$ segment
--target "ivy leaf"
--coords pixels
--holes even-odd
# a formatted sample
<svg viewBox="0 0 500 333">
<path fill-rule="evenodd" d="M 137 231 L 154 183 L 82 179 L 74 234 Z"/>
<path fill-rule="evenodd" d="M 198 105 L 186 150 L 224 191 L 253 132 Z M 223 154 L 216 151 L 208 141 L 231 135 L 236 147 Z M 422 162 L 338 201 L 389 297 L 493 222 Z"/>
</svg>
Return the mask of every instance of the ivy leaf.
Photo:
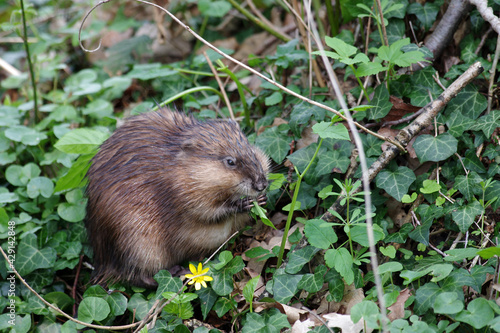
<svg viewBox="0 0 500 333">
<path fill-rule="evenodd" d="M 200 306 L 203 317 L 205 319 L 210 311 L 211 311 L 218 298 L 218 295 L 210 288 L 203 288 L 195 291 L 198 296 L 200 300 Z M 219 299 L 223 299 L 222 297 Z"/>
<path fill-rule="evenodd" d="M 459 190 L 462 195 L 469 201 L 473 200 L 474 195 L 482 192 L 479 191 L 482 191 L 479 183 L 484 180 L 476 172 L 472 171 L 465 175 L 460 175 L 455 178 L 455 182 L 454 187 Z"/>
<path fill-rule="evenodd" d="M 500 110 L 494 110 L 490 112 L 490 113 L 479 118 L 471 128 L 473 130 L 479 130 L 483 131 L 483 132 L 487 138 L 491 137 L 491 136 L 495 130 L 496 129 L 500 127 Z"/>
<path fill-rule="evenodd" d="M 241 257 L 237 256 L 228 261 L 223 267 L 219 269 L 215 269 L 211 270 L 212 276 L 214 279 L 211 285 L 213 290 L 220 296 L 225 296 L 230 294 L 233 290 L 233 275 L 241 271 L 245 266 Z M 219 259 L 222 254 L 219 255 Z"/>
<path fill-rule="evenodd" d="M 453 220 L 457 225 L 461 232 L 465 233 L 472 224 L 477 216 L 484 212 L 483 208 L 479 202 L 475 200 L 467 205 L 459 208 L 452 212 L 452 216 Z"/>
<path fill-rule="evenodd" d="M 274 299 L 278 302 L 285 304 L 290 301 L 293 296 L 297 293 L 298 289 L 298 284 L 302 278 L 302 275 L 277 274 L 275 273 L 273 280 L 273 291 Z"/>
<path fill-rule="evenodd" d="M 254 313 L 256 312 L 247 313 L 246 318 L 244 325 L 241 330 L 242 333 L 255 333 L 260 332 L 264 333 L 269 332 L 280 332 L 284 328 L 289 328 L 290 326 L 286 315 L 282 314 L 277 308 L 271 308 L 266 312 L 262 314 Z"/>
<path fill-rule="evenodd" d="M 320 249 L 313 246 L 307 246 L 303 248 L 295 251 L 289 254 L 289 261 L 284 271 L 289 274 L 295 274 L 299 272 L 305 264 L 307 264 Z"/>
<path fill-rule="evenodd" d="M 421 163 L 429 161 L 437 162 L 445 160 L 452 155 L 457 152 L 457 148 L 458 142 L 455 138 L 448 133 L 444 133 L 436 137 L 427 134 L 419 136 L 415 141 L 413 145 L 415 152 Z"/>
<path fill-rule="evenodd" d="M 442 291 L 440 287 L 436 283 L 429 282 L 422 286 L 416 290 L 414 310 L 416 315 L 422 315 L 433 306 L 436 298 Z"/>
<path fill-rule="evenodd" d="M 257 137 L 255 142 L 257 146 L 263 149 L 265 153 L 269 155 L 277 164 L 281 163 L 287 155 L 290 149 L 290 145 L 291 139 L 287 135 L 282 133 L 279 128 L 282 126 L 277 127 L 267 128 L 262 134 Z"/>
<path fill-rule="evenodd" d="M 475 171 L 479 173 L 483 173 L 486 172 L 486 169 L 482 163 L 476 155 L 475 151 L 474 150 L 470 150 L 465 154 L 465 158 L 463 160 L 464 166 L 468 169 L 472 171 Z"/>
<path fill-rule="evenodd" d="M 49 268 L 53 266 L 56 259 L 56 250 L 52 248 L 48 247 L 39 250 L 37 244 L 37 236 L 31 233 L 26 235 L 21 241 L 17 250 L 16 268 L 21 275 L 26 275 L 37 269 L 44 268 Z"/>
<path fill-rule="evenodd" d="M 57 149 L 66 153 L 73 154 L 88 154 L 95 153 L 98 147 L 107 139 L 109 135 L 105 133 L 99 131 L 83 128 L 81 129 L 75 129 L 67 133 L 54 145 Z"/>
<path fill-rule="evenodd" d="M 292 154 L 287 157 L 289 161 L 293 163 L 297 168 L 299 172 L 303 172 L 312 159 L 317 148 L 317 144 L 315 143 L 303 148 L 296 151 Z M 322 153 L 326 152 L 326 148 L 321 146 L 318 156 Z M 316 159 L 313 163 L 317 163 Z"/>
<path fill-rule="evenodd" d="M 329 249 L 331 245 L 335 243 L 338 239 L 336 233 L 332 227 L 322 227 L 325 223 L 325 221 L 320 219 L 314 219 L 306 222 L 304 229 L 304 232 L 308 240 L 309 244 L 317 248 L 324 249 Z"/>
<path fill-rule="evenodd" d="M 419 3 L 413 3 L 408 6 L 408 14 L 415 14 L 420 22 L 421 22 L 425 30 L 427 30 L 431 28 L 435 21 L 440 8 L 439 6 L 433 3 L 427 3 L 423 6 Z"/>
<path fill-rule="evenodd" d="M 341 173 L 345 173 L 350 163 L 349 157 L 342 155 L 340 151 L 336 150 L 332 152 L 329 151 L 328 154 L 318 154 L 318 160 L 315 169 L 315 176 L 321 176 L 326 174 L 330 174 L 334 168 L 338 168 Z"/>
<path fill-rule="evenodd" d="M 449 133 L 455 137 L 459 137 L 474 124 L 474 121 L 470 118 L 464 115 L 459 112 L 452 112 L 448 119 L 446 123 L 449 129 Z"/>
<path fill-rule="evenodd" d="M 386 192 L 397 200 L 401 202 L 403 195 L 407 194 L 410 186 L 416 179 L 416 177 L 413 171 L 406 167 L 401 166 L 396 171 L 386 170 L 388 169 L 383 170 L 377 175 L 376 179 L 376 183 L 377 187 L 384 189 Z"/>
<path fill-rule="evenodd" d="M 373 98 L 371 102 L 372 108 L 368 110 L 368 118 L 375 120 L 380 119 L 386 116 L 392 108 L 393 104 L 389 102 L 389 93 L 385 85 L 379 85 L 375 90 Z"/>
<path fill-rule="evenodd" d="M 423 222 L 423 223 L 415 228 L 415 230 L 414 230 L 408 234 L 410 238 L 427 246 L 429 245 L 429 231 L 433 221 L 431 219 L 424 221 Z"/>
<path fill-rule="evenodd" d="M 473 85 L 469 84 L 457 94 L 457 96 L 451 100 L 448 104 L 446 108 L 446 114 L 453 112 L 457 112 L 462 116 L 464 116 L 475 121 L 486 108 L 487 106 L 487 99 L 482 94 L 478 92 L 477 88 Z"/>
</svg>

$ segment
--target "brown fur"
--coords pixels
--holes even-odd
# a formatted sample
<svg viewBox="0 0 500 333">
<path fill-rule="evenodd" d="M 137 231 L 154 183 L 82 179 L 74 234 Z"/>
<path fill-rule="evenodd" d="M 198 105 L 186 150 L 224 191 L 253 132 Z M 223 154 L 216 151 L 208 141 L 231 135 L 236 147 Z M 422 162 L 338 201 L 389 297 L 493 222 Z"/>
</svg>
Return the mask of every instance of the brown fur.
<svg viewBox="0 0 500 333">
<path fill-rule="evenodd" d="M 202 122 L 178 112 L 163 109 L 159 111 L 131 117 L 105 142 L 93 159 L 88 174 L 88 199 L 86 225 L 94 252 L 95 281 L 124 280 L 134 285 L 153 286 L 157 283 L 151 277 L 161 269 L 165 269 L 189 259 L 198 258 L 209 253 L 220 245 L 236 230 L 240 229 L 248 219 L 248 214 L 242 208 L 245 202 L 242 197 L 255 198 L 262 194 L 267 185 L 268 159 L 259 149 L 249 144 L 235 122 L 218 120 Z M 235 166 L 230 165 L 228 157 L 235 161 Z"/>
</svg>

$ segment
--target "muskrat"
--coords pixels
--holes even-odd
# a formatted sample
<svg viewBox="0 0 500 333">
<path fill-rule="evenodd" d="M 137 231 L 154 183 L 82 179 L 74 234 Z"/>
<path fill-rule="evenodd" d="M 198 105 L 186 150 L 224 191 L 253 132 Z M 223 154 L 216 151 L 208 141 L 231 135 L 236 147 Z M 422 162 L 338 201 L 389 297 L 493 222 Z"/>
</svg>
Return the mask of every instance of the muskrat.
<svg viewBox="0 0 500 333">
<path fill-rule="evenodd" d="M 131 117 L 104 142 L 92 160 L 88 171 L 86 227 L 93 250 L 94 266 L 93 281 L 99 283 L 121 280 L 137 286 L 153 287 L 157 285 L 153 277 L 160 269 L 167 269 L 189 259 L 200 259 L 221 245 L 233 232 L 242 228 L 248 220 L 247 212 L 255 199 L 264 204 L 269 160 L 262 151 L 249 143 L 235 121 L 211 120 L 203 122 L 179 112 L 163 108 L 156 112 L 145 113 Z"/>
</svg>

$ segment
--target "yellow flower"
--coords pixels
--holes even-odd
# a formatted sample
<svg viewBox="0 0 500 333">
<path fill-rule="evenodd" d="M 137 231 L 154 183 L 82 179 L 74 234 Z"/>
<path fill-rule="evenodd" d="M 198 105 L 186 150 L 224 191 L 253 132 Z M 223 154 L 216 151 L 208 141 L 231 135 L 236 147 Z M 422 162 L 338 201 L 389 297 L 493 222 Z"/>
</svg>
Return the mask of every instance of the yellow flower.
<svg viewBox="0 0 500 333">
<path fill-rule="evenodd" d="M 191 284 L 195 284 L 195 288 L 196 290 L 200 290 L 202 286 L 207 289 L 207 285 L 205 281 L 211 281 L 214 279 L 213 278 L 209 276 L 205 276 L 205 275 L 209 270 L 209 268 L 202 269 L 202 264 L 200 263 L 199 262 L 197 270 L 193 264 L 189 264 L 189 269 L 194 274 L 185 274 L 186 278 L 191 279 L 188 284 L 193 285 Z"/>
</svg>

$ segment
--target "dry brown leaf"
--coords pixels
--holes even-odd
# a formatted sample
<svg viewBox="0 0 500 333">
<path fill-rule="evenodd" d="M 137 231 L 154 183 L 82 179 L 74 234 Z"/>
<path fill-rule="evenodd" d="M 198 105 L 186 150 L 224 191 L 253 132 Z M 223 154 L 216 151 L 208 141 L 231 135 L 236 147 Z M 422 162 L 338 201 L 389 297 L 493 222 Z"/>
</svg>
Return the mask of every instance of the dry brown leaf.
<svg viewBox="0 0 500 333">
<path fill-rule="evenodd" d="M 388 315 L 388 319 L 391 321 L 398 319 L 400 319 L 404 317 L 405 307 L 405 303 L 411 295 L 411 291 L 407 288 L 403 290 L 402 290 L 398 296 L 396 302 L 392 305 L 387 308 L 391 311 Z"/>
<path fill-rule="evenodd" d="M 317 310 L 317 314 L 336 312 L 349 314 L 352 307 L 356 304 L 361 302 L 365 297 L 362 288 L 355 289 L 354 284 L 345 287 L 344 292 L 344 298 L 339 302 L 327 302 L 325 297 L 322 298 L 321 303 Z"/>
</svg>

